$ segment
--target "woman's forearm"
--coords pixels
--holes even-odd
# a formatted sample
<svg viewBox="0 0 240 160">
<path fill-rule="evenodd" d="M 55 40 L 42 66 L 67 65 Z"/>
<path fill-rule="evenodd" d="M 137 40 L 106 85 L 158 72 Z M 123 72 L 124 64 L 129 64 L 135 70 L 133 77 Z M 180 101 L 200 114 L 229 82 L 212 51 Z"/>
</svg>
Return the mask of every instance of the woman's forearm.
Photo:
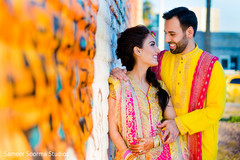
<svg viewBox="0 0 240 160">
<path fill-rule="evenodd" d="M 119 151 L 123 152 L 124 151 L 128 149 L 122 137 L 119 132 L 113 129 L 110 129 L 110 136 L 113 142 Z"/>
<path fill-rule="evenodd" d="M 109 108 L 109 116 L 108 114 L 109 128 L 110 136 L 113 142 L 117 148 L 117 149 L 121 151 L 124 151 L 128 148 L 127 147 L 121 135 L 118 130 L 117 121 L 117 116 L 115 112 L 116 102 L 116 100 L 111 97 L 108 98 Z"/>
</svg>

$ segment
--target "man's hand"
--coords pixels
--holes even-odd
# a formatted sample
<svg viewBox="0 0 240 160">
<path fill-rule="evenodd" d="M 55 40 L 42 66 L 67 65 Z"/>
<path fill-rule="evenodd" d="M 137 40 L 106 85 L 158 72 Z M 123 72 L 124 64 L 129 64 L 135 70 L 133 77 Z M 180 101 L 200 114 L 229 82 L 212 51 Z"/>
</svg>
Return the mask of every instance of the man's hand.
<svg viewBox="0 0 240 160">
<path fill-rule="evenodd" d="M 175 141 L 176 141 L 177 136 L 179 135 L 179 130 L 176 124 L 175 120 L 165 120 L 162 124 L 158 126 L 158 128 L 162 128 L 166 127 L 166 129 L 163 135 L 163 139 L 164 141 L 167 137 L 167 140 L 163 143 L 167 144 L 172 143 Z"/>
<path fill-rule="evenodd" d="M 122 79 L 126 81 L 128 80 L 128 77 L 126 75 L 127 70 L 125 69 L 121 69 L 117 67 L 118 68 L 113 69 L 110 74 L 114 77 L 118 79 L 122 80 Z"/>
</svg>

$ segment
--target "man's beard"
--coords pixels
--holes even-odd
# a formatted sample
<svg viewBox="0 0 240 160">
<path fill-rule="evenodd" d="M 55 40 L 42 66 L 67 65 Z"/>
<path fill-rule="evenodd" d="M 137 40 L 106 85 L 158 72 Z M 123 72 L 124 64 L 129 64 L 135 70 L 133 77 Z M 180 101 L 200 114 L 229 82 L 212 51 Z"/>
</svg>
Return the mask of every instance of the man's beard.
<svg viewBox="0 0 240 160">
<path fill-rule="evenodd" d="M 172 42 L 175 44 L 176 44 L 176 48 L 174 49 L 170 49 L 171 53 L 174 54 L 178 54 L 183 52 L 186 48 L 188 44 L 188 40 L 186 36 L 186 34 L 182 39 L 182 40 L 177 43 Z M 171 42 L 168 44 L 173 44 Z"/>
</svg>

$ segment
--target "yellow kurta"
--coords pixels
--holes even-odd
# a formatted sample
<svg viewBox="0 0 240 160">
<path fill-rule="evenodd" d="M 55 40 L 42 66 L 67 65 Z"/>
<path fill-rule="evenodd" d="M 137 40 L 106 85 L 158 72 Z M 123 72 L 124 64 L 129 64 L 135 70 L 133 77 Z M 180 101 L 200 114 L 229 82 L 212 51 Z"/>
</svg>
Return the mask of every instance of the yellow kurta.
<svg viewBox="0 0 240 160">
<path fill-rule="evenodd" d="M 202 131 L 202 150 L 203 160 L 209 160 L 216 159 L 218 146 L 218 131 L 219 121 L 223 113 L 225 105 L 226 90 L 226 86 L 225 77 L 223 69 L 221 65 L 218 61 L 215 62 L 212 73 L 204 104 L 203 109 L 196 110 L 188 114 L 188 108 L 190 97 L 192 82 L 195 69 L 198 61 L 203 51 L 197 47 L 192 51 L 188 53 L 183 55 L 179 54 L 171 54 L 168 50 L 164 55 L 162 60 L 161 71 L 161 78 L 165 83 L 170 93 L 173 105 L 176 112 L 177 117 L 175 120 L 179 129 L 181 134 L 183 135 L 187 133 L 192 134 Z"/>
</svg>

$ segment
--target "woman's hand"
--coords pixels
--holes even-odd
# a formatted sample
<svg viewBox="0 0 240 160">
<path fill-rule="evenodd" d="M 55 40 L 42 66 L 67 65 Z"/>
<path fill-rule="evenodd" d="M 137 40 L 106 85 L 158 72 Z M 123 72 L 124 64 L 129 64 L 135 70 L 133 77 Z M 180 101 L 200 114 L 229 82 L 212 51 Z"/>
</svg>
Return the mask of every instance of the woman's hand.
<svg viewBox="0 0 240 160">
<path fill-rule="evenodd" d="M 143 154 L 147 152 L 148 151 L 153 148 L 154 144 L 154 139 L 151 137 L 147 137 L 149 138 L 138 138 L 136 139 L 139 143 L 135 145 L 129 145 L 129 147 L 132 153 L 135 154 Z"/>
</svg>

